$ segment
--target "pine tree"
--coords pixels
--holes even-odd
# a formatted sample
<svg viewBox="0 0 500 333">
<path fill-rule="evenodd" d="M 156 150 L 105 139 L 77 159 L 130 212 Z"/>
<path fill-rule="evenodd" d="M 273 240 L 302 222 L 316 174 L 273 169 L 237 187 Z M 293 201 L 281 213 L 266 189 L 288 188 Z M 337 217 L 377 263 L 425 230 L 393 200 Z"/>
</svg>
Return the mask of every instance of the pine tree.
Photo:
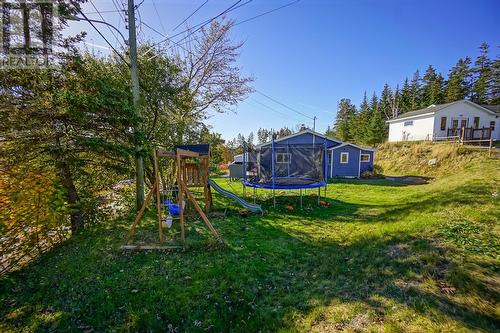
<svg viewBox="0 0 500 333">
<path fill-rule="evenodd" d="M 433 104 L 442 104 L 444 101 L 444 79 L 441 74 L 438 74 L 431 64 L 429 65 L 423 77 L 422 98 L 422 107 L 426 107 Z"/>
<path fill-rule="evenodd" d="M 472 86 L 472 97 L 473 101 L 479 103 L 484 104 L 488 102 L 492 92 L 493 67 L 493 63 L 490 59 L 488 54 L 489 46 L 487 43 L 482 43 L 480 47 L 480 53 L 475 62 L 475 66 L 473 70 L 474 76 L 474 82 Z"/>
<path fill-rule="evenodd" d="M 370 104 L 370 116 L 366 131 L 366 139 L 365 141 L 367 144 L 374 145 L 378 143 L 382 143 L 385 139 L 386 136 L 385 131 L 385 123 L 382 114 L 379 109 L 379 103 L 377 97 L 374 92 Z"/>
<path fill-rule="evenodd" d="M 400 102 L 399 114 L 402 114 L 411 111 L 412 106 L 410 85 L 407 77 L 404 82 L 403 87 L 401 91 Z"/>
<path fill-rule="evenodd" d="M 357 113 L 353 123 L 353 129 L 354 141 L 361 143 L 366 143 L 367 138 L 366 131 L 370 120 L 371 112 L 370 107 L 367 96 L 366 91 L 365 91 L 362 102 L 359 107 L 359 112 Z"/>
<path fill-rule="evenodd" d="M 410 110 L 415 110 L 422 106 L 422 94 L 420 73 L 418 69 L 414 74 L 410 84 Z"/>
<path fill-rule="evenodd" d="M 252 148 L 254 145 L 254 133 L 252 132 L 250 132 L 247 138 L 247 143 L 250 148 Z"/>
<path fill-rule="evenodd" d="M 461 58 L 454 67 L 450 70 L 448 83 L 446 93 L 445 102 L 452 102 L 464 99 L 470 96 L 471 88 L 471 77 L 472 73 L 470 68 L 471 60 L 468 56 L 465 58 Z"/>
<path fill-rule="evenodd" d="M 500 54 L 495 60 L 493 64 L 492 79 L 492 86 L 490 98 L 488 102 L 490 103 L 488 104 L 500 104 Z"/>
<path fill-rule="evenodd" d="M 349 141 L 353 139 L 352 130 L 353 119 L 354 119 L 356 112 L 356 108 L 352 103 L 350 99 L 344 98 L 339 101 L 338 105 L 338 109 L 335 123 L 334 130 L 336 137 L 344 141 Z"/>
<path fill-rule="evenodd" d="M 380 101 L 378 106 L 379 110 L 379 111 L 383 116 L 383 118 L 387 120 L 392 118 L 392 106 L 393 94 L 388 84 L 386 83 L 382 91 Z"/>
</svg>

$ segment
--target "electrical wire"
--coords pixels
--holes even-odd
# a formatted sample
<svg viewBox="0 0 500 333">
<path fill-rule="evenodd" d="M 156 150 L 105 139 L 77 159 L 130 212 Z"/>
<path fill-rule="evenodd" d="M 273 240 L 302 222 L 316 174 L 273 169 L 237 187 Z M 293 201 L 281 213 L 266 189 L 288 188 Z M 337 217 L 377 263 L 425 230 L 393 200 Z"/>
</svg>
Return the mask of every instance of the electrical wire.
<svg viewBox="0 0 500 333">
<path fill-rule="evenodd" d="M 309 119 L 314 120 L 314 118 L 295 109 L 285 104 L 266 94 L 258 90 L 255 90 L 257 93 L 280 105 L 292 111 L 305 117 Z"/>
<path fill-rule="evenodd" d="M 185 19 L 172 29 L 172 31 L 174 31 L 183 24 L 197 12 L 210 0 L 206 0 L 188 16 Z"/>
<path fill-rule="evenodd" d="M 112 27 L 107 26 L 108 30 L 111 32 L 114 37 L 118 42 L 123 49 L 124 47 L 124 46 L 119 39 L 117 35 L 111 28 Z M 102 20 L 103 22 L 107 22 L 106 21 L 103 16 L 99 11 L 95 5 L 93 1 L 94 0 L 89 0 L 89 1 Z"/>
<path fill-rule="evenodd" d="M 151 0 L 155 11 L 161 26 L 163 31 L 166 36 L 167 34 L 167 33 L 160 16 L 159 13 L 159 12 L 156 6 L 155 0 Z"/>
<path fill-rule="evenodd" d="M 293 117 L 289 117 L 291 116 L 283 112 L 277 110 L 259 101 L 252 97 L 249 97 L 249 99 L 258 104 L 270 110 L 286 117 L 294 120 L 300 122 L 304 122 L 303 120 Z"/>
<path fill-rule="evenodd" d="M 243 0 L 240 0 L 225 10 L 221 13 L 192 27 L 169 37 L 169 39 L 165 39 L 160 41 L 156 43 L 151 46 L 150 50 L 146 51 L 147 54 L 151 49 L 160 44 L 166 41 L 181 35 L 187 32 L 190 32 L 188 36 L 195 32 L 194 30 L 192 33 L 191 31 L 191 29 L 195 28 L 200 27 L 200 29 L 195 30 L 197 31 L 201 29 L 201 27 L 213 21 L 219 17 L 230 12 L 235 10 L 253 1 L 254 0 L 248 0 L 240 5 L 236 5 L 242 1 Z"/>
<path fill-rule="evenodd" d="M 242 24 L 261 17 L 279 10 L 295 4 L 301 1 L 302 0 L 295 0 L 279 7 L 273 9 L 250 18 L 244 20 L 236 23 L 233 25 L 236 26 Z"/>
<path fill-rule="evenodd" d="M 72 0 L 69 0 L 72 4 L 79 12 L 84 18 L 105 41 L 110 47 L 119 57 L 125 64 L 130 67 L 130 65 L 122 55 L 116 49 L 108 40 L 103 34 L 95 25 L 86 15 L 81 9 L 79 5 L 77 4 Z"/>
</svg>

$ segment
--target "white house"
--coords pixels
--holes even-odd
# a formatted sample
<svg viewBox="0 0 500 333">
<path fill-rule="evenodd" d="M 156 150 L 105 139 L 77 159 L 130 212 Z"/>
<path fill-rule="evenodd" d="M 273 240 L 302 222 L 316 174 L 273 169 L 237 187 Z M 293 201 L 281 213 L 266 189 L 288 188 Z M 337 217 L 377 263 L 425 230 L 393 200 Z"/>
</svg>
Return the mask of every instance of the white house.
<svg viewBox="0 0 500 333">
<path fill-rule="evenodd" d="M 462 137 L 468 139 L 489 139 L 490 137 L 496 140 L 500 140 L 500 105 L 481 105 L 465 100 L 461 100 L 455 102 L 437 105 L 432 105 L 426 108 L 405 113 L 396 118 L 386 121 L 389 125 L 389 142 L 404 141 L 431 140 L 448 137 Z"/>
</svg>

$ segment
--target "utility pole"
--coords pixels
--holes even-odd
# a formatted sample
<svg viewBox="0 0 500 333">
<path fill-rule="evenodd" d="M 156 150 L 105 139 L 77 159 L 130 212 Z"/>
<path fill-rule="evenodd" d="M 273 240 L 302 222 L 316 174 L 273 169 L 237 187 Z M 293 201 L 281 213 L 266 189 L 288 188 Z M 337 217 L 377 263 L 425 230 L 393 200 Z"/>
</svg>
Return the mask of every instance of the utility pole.
<svg viewBox="0 0 500 333">
<path fill-rule="evenodd" d="M 135 140 L 136 168 L 136 205 L 138 211 L 141 208 L 144 202 L 144 163 L 142 153 L 142 124 L 139 106 L 140 95 L 139 86 L 137 54 L 136 32 L 135 21 L 135 7 L 134 0 L 128 0 L 128 13 L 129 35 L 129 48 L 131 71 L 131 78 L 133 99 L 134 109 L 137 116 L 138 116 L 139 122 L 134 130 Z"/>
<path fill-rule="evenodd" d="M 317 118 L 315 115 L 313 118 L 313 131 L 315 131 L 315 126 Z"/>
</svg>

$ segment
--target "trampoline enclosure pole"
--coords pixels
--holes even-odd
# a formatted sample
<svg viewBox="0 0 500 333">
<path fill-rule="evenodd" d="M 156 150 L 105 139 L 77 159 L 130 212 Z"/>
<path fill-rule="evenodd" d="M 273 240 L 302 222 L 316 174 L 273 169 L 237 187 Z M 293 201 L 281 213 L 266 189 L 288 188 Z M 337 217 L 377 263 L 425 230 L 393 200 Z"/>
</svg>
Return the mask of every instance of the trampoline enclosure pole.
<svg viewBox="0 0 500 333">
<path fill-rule="evenodd" d="M 243 149 L 242 162 L 243 179 L 245 182 L 247 173 L 246 170 L 246 144 L 244 140 L 243 142 L 243 144 L 242 151 Z M 246 194 L 246 189 L 243 182 L 243 195 L 245 198 Z"/>
<path fill-rule="evenodd" d="M 275 192 L 275 150 L 274 133 L 272 133 L 272 152 L 271 156 L 272 160 L 271 162 L 272 170 L 272 178 L 273 196 L 273 203 L 274 209 L 276 205 Z"/>
</svg>

